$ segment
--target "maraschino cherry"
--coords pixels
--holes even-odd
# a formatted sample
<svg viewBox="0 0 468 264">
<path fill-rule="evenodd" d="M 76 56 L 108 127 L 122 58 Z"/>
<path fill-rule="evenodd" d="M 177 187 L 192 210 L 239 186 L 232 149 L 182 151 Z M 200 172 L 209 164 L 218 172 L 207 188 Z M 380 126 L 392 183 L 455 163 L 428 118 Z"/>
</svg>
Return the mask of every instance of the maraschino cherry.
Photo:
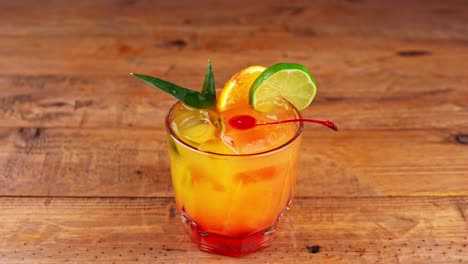
<svg viewBox="0 0 468 264">
<path fill-rule="evenodd" d="M 324 121 L 320 120 L 308 119 L 301 118 L 297 119 L 292 119 L 284 120 L 273 122 L 261 123 L 257 123 L 257 121 L 254 116 L 246 115 L 239 115 L 233 117 L 228 121 L 231 126 L 235 128 L 240 130 L 244 130 L 253 128 L 258 125 L 269 125 L 286 123 L 293 122 L 308 122 L 320 124 L 325 126 L 336 131 L 338 131 L 338 129 L 336 125 L 332 122 L 328 120 Z"/>
</svg>

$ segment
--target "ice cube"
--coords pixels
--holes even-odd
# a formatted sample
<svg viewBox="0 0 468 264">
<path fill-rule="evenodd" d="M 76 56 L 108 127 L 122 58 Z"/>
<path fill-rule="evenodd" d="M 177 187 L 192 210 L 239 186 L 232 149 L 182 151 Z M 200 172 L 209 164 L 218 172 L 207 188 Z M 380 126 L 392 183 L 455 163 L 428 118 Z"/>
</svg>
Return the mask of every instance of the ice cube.
<svg viewBox="0 0 468 264">
<path fill-rule="evenodd" d="M 199 146 L 199 150 L 207 152 L 210 152 L 224 154 L 238 154 L 238 152 L 233 148 L 220 139 L 216 139 L 214 140 L 210 140 L 205 142 Z"/>
<path fill-rule="evenodd" d="M 257 125 L 254 127 L 246 129 L 241 129 L 231 126 L 228 120 L 226 128 L 223 131 L 222 140 L 238 153 L 243 154 L 259 153 L 273 149 L 282 145 L 292 138 L 297 130 L 299 123 L 274 124 L 270 125 Z M 295 114 L 287 104 L 276 105 L 268 112 L 259 112 L 249 108 L 245 109 L 241 112 L 235 110 L 223 113 L 222 117 L 225 121 L 240 115 L 246 115 L 251 116 L 255 119 L 257 124 L 264 124 L 266 123 L 295 118 Z"/>
<path fill-rule="evenodd" d="M 189 144 L 196 147 L 210 140 L 218 138 L 221 133 L 222 126 L 221 125 L 219 116 L 214 111 L 206 109 L 196 109 L 180 104 L 173 112 L 173 121 L 171 124 L 172 129 L 176 132 L 179 137 L 188 141 Z"/>
</svg>

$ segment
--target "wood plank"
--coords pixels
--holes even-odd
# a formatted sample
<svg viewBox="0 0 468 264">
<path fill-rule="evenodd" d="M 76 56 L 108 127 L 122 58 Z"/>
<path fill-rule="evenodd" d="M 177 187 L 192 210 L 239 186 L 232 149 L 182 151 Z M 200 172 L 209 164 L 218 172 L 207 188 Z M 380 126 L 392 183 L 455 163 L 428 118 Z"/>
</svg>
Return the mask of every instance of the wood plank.
<svg viewBox="0 0 468 264">
<path fill-rule="evenodd" d="M 425 1 L 423 7 L 420 2 L 394 1 L 301 1 L 292 2 L 283 0 L 267 1 L 212 1 L 199 1 L 195 4 L 190 0 L 170 2 L 110 0 L 97 3 L 89 0 L 71 5 L 50 0 L 39 3 L 30 0 L 17 3 L 3 0 L 0 12 L 0 31 L 2 35 L 12 36 L 25 35 L 53 35 L 60 36 L 72 34 L 81 35 L 114 35 L 151 34 L 162 28 L 187 32 L 198 31 L 216 32 L 220 30 L 233 33 L 261 26 L 267 31 L 275 31 L 279 29 L 286 28 L 295 33 L 313 35 L 354 35 L 366 37 L 393 38 L 459 39 L 467 40 L 468 30 L 465 25 L 468 9 L 464 1 Z"/>
<path fill-rule="evenodd" d="M 217 1 L 82 0 L 75 3 L 52 0 L 0 1 L 0 263 L 339 263 L 468 263 L 468 75 L 468 6 L 464 0 L 434 1 L 329 1 L 325 0 Z M 342 130 L 336 134 L 317 126 L 307 125 L 304 135 L 295 203 L 281 222 L 274 246 L 240 260 L 199 252 L 184 233 L 175 209 L 162 120 L 174 99 L 152 89 L 127 74 L 131 71 L 147 73 L 196 89 L 202 82 L 207 59 L 213 60 L 217 87 L 242 68 L 255 64 L 268 65 L 283 61 L 302 63 L 309 67 L 319 84 L 319 93 L 312 106 L 303 113 L 306 117 L 334 120 Z M 312 255 L 306 247 L 320 245 L 320 252 Z"/>
<path fill-rule="evenodd" d="M 325 54 L 331 50 L 322 51 L 320 57 L 310 64 L 319 83 L 319 93 L 312 106 L 304 112 L 304 116 L 313 116 L 319 118 L 330 118 L 339 124 L 341 129 L 406 129 L 468 127 L 468 93 L 466 89 L 468 79 L 462 71 L 468 67 L 468 56 L 449 56 L 450 45 L 443 48 L 442 54 L 409 59 L 382 50 L 358 58 L 350 48 L 344 57 L 338 54 L 331 58 Z M 116 61 L 112 59 L 97 60 L 93 64 L 101 76 L 88 76 L 95 74 L 94 70 L 81 67 L 67 69 L 68 60 L 62 56 L 52 60 L 36 59 L 34 67 L 25 67 L 31 60 L 15 63 L 19 68 L 13 72 L 0 76 L 0 93 L 0 123 L 4 127 L 161 127 L 161 121 L 173 99 L 141 82 L 132 78 L 127 73 L 133 70 L 140 71 L 167 79 L 195 89 L 201 85 L 206 59 L 200 57 L 196 62 L 186 63 L 180 59 L 181 53 L 167 58 L 155 64 L 150 62 L 155 55 L 148 58 L 144 66 L 136 67 L 130 65 L 110 67 Z M 247 66 L 244 59 L 237 61 L 230 61 L 220 57 L 219 64 L 216 64 L 217 87 L 222 87 L 224 82 L 234 73 Z M 52 73 L 43 75 L 42 69 L 48 71 L 55 68 Z M 45 65 L 44 61 L 56 63 L 55 66 Z M 379 62 L 379 56 L 390 56 Z M 262 53 L 267 58 L 272 53 Z M 311 58 L 304 58 L 306 65 Z M 79 75 L 69 75 L 69 71 Z M 21 73 L 26 68 L 27 74 Z M 434 65 L 429 67 L 420 65 Z M 253 56 L 249 53 L 244 56 Z"/>
<path fill-rule="evenodd" d="M 291 209 L 281 221 L 276 237 L 272 246 L 254 254 L 238 259 L 219 256 L 198 251 L 188 239 L 174 210 L 174 201 L 170 198 L 128 199 L 0 198 L 0 263 L 32 263 L 36 264 L 64 262 L 75 263 L 212 263 L 412 263 L 466 263 L 468 259 L 468 225 L 466 217 L 468 213 L 468 199 L 464 197 L 439 198 L 431 197 L 394 197 L 390 198 L 323 198 L 297 199 Z M 320 252 L 313 254 L 309 253 L 306 246 L 320 245 Z"/>
<path fill-rule="evenodd" d="M 468 66 L 468 49 L 463 27 L 466 7 L 455 1 L 449 4 L 429 3 L 422 9 L 416 4 L 385 2 L 376 5 L 369 3 L 342 3 L 337 7 L 326 2 L 301 4 L 294 8 L 283 8 L 284 3 L 276 2 L 270 9 L 282 13 L 281 20 L 288 21 L 288 25 L 265 27 L 271 14 L 268 8 L 250 23 L 242 23 L 228 16 L 222 20 L 217 15 L 208 15 L 198 26 L 181 24 L 180 19 L 171 27 L 173 18 L 167 11 L 172 11 L 177 7 L 170 4 L 157 6 L 162 16 L 155 22 L 161 26 L 140 28 L 134 34 L 129 31 L 124 35 L 114 31 L 110 34 L 95 34 L 88 24 L 103 18 L 102 13 L 122 9 L 121 5 L 129 4 L 134 10 L 125 15 L 141 21 L 142 25 L 155 14 L 146 7 L 153 4 L 142 1 L 110 1 L 101 3 L 90 11 L 90 2 L 79 3 L 75 8 L 56 2 L 52 11 L 43 4 L 30 3 L 31 8 L 25 11 L 17 4 L 7 2 L 0 16 L 4 21 L 0 26 L 17 25 L 15 21 L 21 21 L 25 33 L 14 34 L 5 29 L 0 37 L 0 88 L 0 109 L 0 123 L 6 127 L 149 127 L 159 126 L 160 122 L 153 122 L 163 118 L 170 99 L 159 93 L 150 93 L 149 88 L 126 75 L 130 71 L 140 71 L 164 77 L 190 87 L 199 87 L 207 58 L 214 59 L 218 88 L 233 74 L 242 68 L 252 64 L 270 65 L 279 61 L 291 60 L 310 66 L 319 83 L 319 95 L 311 108 L 304 112 L 308 115 L 334 119 L 344 129 L 406 129 L 468 127 L 468 94 L 465 88 L 468 84 L 465 70 Z M 400 20 L 404 18 L 445 25 L 443 30 L 414 30 L 409 37 L 409 27 L 370 28 L 380 21 L 395 20 L 388 8 L 398 11 Z M 309 33 L 310 28 L 293 28 L 314 23 L 303 23 L 317 17 L 312 10 L 329 16 L 330 32 Z M 55 28 L 62 26 L 66 30 L 56 36 L 42 16 L 45 8 L 52 13 L 49 18 Z M 236 34 L 208 26 L 210 19 L 221 20 L 215 25 L 234 30 Z M 346 27 L 334 28 L 333 19 L 341 20 L 348 16 Z M 238 13 L 221 5 L 220 14 L 229 13 L 233 18 Z M 65 14 L 73 16 L 71 24 L 57 22 Z M 369 24 L 367 20 L 375 15 L 368 10 L 376 10 L 380 20 Z M 348 23 L 366 24 L 351 30 Z M 197 9 L 181 12 L 192 17 Z M 411 27 L 427 26 L 422 23 L 409 23 Z M 115 21 L 111 20 L 104 29 L 111 28 Z M 39 14 L 44 24 L 36 25 Z M 371 32 L 355 32 L 355 30 L 371 30 Z M 36 29 L 46 30 L 37 35 Z M 196 8 L 204 9 L 206 2 Z M 90 34 L 77 33 L 80 29 Z M 150 38 L 145 34 L 151 28 Z"/>
<path fill-rule="evenodd" d="M 449 77 L 456 78 L 465 77 L 463 67 L 467 65 L 466 58 L 467 42 L 454 39 L 442 40 L 433 39 L 429 40 L 364 38 L 355 36 L 310 36 L 294 35 L 283 30 L 267 33 L 258 30 L 248 34 L 231 35 L 223 32 L 187 34 L 183 34 L 163 29 L 153 37 L 141 36 L 65 36 L 61 37 L 51 36 L 30 36 L 10 37 L 0 36 L 0 65 L 2 69 L 2 75 L 49 75 L 122 76 L 130 71 L 135 71 L 171 75 L 182 80 L 194 78 L 190 75 L 196 73 L 199 68 L 202 73 L 208 59 L 212 60 L 221 84 L 242 67 L 258 64 L 270 65 L 279 61 L 294 61 L 309 66 L 315 75 L 322 76 L 336 75 L 345 77 L 365 74 L 398 74 L 408 78 L 418 75 L 429 77 Z"/>
<path fill-rule="evenodd" d="M 160 196 L 169 197 L 173 195 L 165 140 L 165 131 L 157 129 L 60 129 L 56 128 L 38 129 L 20 129 L 0 129 L 0 196 L 108 196 L 147 197 Z M 309 124 L 304 132 L 297 186 L 298 197 L 320 196 L 329 197 L 377 196 L 468 195 L 468 148 L 461 135 L 468 134 L 468 130 L 452 130 L 352 131 L 342 131 L 334 133 L 325 129 L 309 130 Z"/>
</svg>

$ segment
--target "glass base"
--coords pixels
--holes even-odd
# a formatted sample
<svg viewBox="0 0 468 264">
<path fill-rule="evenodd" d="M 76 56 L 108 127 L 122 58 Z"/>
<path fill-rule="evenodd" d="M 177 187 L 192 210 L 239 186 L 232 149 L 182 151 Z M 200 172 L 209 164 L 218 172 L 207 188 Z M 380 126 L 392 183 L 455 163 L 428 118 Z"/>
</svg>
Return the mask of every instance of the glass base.
<svg viewBox="0 0 468 264">
<path fill-rule="evenodd" d="M 268 246 L 271 244 L 279 220 L 289 208 L 289 203 L 278 218 L 275 225 L 271 227 L 245 237 L 239 238 L 210 233 L 200 230 L 195 222 L 190 219 L 184 212 L 181 213 L 182 219 L 185 229 L 188 233 L 192 241 L 196 243 L 200 250 L 228 256 L 237 257 L 243 256 L 252 253 Z"/>
</svg>

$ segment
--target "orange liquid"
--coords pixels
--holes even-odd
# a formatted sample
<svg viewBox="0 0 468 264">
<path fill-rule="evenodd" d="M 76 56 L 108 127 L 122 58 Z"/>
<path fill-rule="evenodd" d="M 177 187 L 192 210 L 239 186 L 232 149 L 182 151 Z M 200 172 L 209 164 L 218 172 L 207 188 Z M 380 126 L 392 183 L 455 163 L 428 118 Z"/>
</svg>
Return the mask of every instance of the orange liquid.
<svg viewBox="0 0 468 264">
<path fill-rule="evenodd" d="M 183 214 L 184 222 L 191 237 L 201 249 L 232 256 L 238 256 L 250 253 L 268 245 L 275 230 L 279 219 L 285 211 L 293 198 L 298 157 L 300 146 L 302 125 L 298 123 L 270 126 L 259 126 L 247 131 L 238 131 L 233 128 L 226 126 L 224 121 L 223 130 L 213 133 L 213 138 L 207 138 L 203 133 L 196 139 L 203 138 L 197 144 L 185 139 L 182 130 L 177 133 L 170 129 L 168 138 L 172 177 L 177 207 Z M 242 113 L 254 115 L 261 120 L 265 118 L 265 114 L 257 113 L 252 109 L 246 108 L 230 113 L 222 113 L 221 118 L 225 120 L 233 115 Z M 300 115 L 293 109 L 286 111 L 282 108 L 283 115 L 288 117 Z M 200 151 L 194 146 L 202 147 L 209 143 L 210 153 Z M 169 122 L 178 117 L 169 115 Z M 191 128 L 190 133 L 195 134 L 195 130 Z M 203 126 L 199 131 L 206 131 Z"/>
</svg>

